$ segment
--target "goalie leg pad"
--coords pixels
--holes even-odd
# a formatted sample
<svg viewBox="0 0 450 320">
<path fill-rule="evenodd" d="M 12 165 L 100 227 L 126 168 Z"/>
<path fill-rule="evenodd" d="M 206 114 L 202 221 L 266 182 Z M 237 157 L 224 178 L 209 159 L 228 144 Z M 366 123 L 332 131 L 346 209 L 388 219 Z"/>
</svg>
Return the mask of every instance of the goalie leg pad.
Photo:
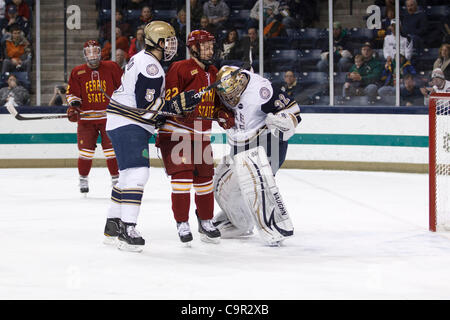
<svg viewBox="0 0 450 320">
<path fill-rule="evenodd" d="M 252 215 L 245 203 L 240 190 L 238 180 L 234 172 L 230 157 L 224 157 L 221 162 L 216 168 L 214 180 L 214 196 L 218 204 L 223 211 L 214 219 L 221 233 L 221 238 L 228 238 L 241 236 L 250 234 L 254 227 Z"/>
<path fill-rule="evenodd" d="M 240 188 L 246 205 L 252 214 L 257 228 L 260 235 L 263 240 L 270 245 L 276 245 L 288 237 L 293 235 L 293 226 L 286 208 L 274 179 L 272 170 L 263 147 L 260 146 L 240 153 L 234 156 L 234 171 L 238 179 Z"/>
</svg>

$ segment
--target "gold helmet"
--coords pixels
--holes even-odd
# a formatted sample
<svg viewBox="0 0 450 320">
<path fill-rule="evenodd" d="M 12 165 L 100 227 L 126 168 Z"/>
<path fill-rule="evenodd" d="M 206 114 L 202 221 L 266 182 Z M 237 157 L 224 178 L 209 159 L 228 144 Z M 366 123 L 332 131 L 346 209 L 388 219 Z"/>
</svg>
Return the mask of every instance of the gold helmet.
<svg viewBox="0 0 450 320">
<path fill-rule="evenodd" d="M 236 106 L 240 99 L 240 97 L 244 90 L 245 90 L 248 83 L 249 79 L 245 73 L 239 72 L 231 77 L 232 72 L 238 69 L 237 67 L 230 66 L 222 66 L 217 74 L 217 80 L 222 80 L 223 82 L 217 86 L 217 92 L 222 101 L 229 105 L 233 107 Z"/>
<path fill-rule="evenodd" d="M 177 52 L 177 44 L 178 46 L 175 30 L 171 25 L 166 22 L 162 21 L 152 21 L 146 25 L 144 29 L 145 43 L 150 46 L 162 50 L 164 55 L 164 61 L 169 61 L 174 57 Z M 161 39 L 164 40 L 164 46 L 163 48 L 159 46 L 159 42 Z"/>
</svg>

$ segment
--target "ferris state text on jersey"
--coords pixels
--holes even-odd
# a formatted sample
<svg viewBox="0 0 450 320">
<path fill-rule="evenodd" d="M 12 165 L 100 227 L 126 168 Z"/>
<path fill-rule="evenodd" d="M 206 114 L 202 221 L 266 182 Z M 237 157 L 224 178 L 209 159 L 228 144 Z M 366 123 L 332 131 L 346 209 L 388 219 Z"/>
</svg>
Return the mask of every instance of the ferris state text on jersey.
<svg viewBox="0 0 450 320">
<path fill-rule="evenodd" d="M 207 87 L 216 81 L 216 75 L 218 71 L 215 66 L 209 66 L 208 71 L 203 70 L 194 59 L 189 59 L 175 62 L 171 65 L 166 75 L 166 99 L 170 99 L 183 91 L 194 90 L 199 92 Z M 215 90 L 210 90 L 202 96 L 202 101 L 197 105 L 192 117 L 213 117 L 215 109 L 220 105 L 220 101 L 217 96 Z M 173 118 L 169 118 L 160 130 L 162 132 L 187 132 L 194 133 L 194 121 L 187 119 Z M 201 132 L 197 132 L 197 126 L 195 133 L 207 133 L 211 130 L 212 124 L 211 120 L 201 120 L 202 123 Z"/>
<path fill-rule="evenodd" d="M 114 61 L 101 61 L 97 69 L 91 69 L 85 64 L 77 66 L 72 70 L 69 80 L 66 97 L 69 104 L 74 101 L 79 101 L 81 105 L 80 121 L 87 120 L 106 120 L 106 109 L 109 103 L 109 100 L 102 91 L 111 96 L 115 89 L 120 86 L 123 70 Z"/>
</svg>

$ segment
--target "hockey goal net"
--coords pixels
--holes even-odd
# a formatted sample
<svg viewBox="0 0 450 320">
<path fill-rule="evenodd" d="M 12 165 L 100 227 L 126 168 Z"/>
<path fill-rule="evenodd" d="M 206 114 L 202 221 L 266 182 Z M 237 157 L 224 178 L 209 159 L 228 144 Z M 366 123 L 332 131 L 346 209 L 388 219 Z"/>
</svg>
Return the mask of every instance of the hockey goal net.
<svg viewBox="0 0 450 320">
<path fill-rule="evenodd" d="M 431 94 L 429 101 L 429 190 L 430 194 L 429 201 L 430 214 L 429 223 L 429 229 L 432 231 L 450 231 L 450 93 Z"/>
</svg>

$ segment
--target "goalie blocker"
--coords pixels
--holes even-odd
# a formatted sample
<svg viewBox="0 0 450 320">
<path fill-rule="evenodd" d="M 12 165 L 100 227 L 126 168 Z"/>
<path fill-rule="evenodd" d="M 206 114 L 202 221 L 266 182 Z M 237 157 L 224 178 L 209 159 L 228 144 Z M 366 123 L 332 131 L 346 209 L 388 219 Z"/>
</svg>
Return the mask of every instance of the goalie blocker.
<svg viewBox="0 0 450 320">
<path fill-rule="evenodd" d="M 255 225 L 262 240 L 270 246 L 279 245 L 284 239 L 293 235 L 293 226 L 287 210 L 275 181 L 272 170 L 265 151 L 263 147 L 259 146 L 246 151 L 240 152 L 232 158 L 234 162 L 230 163 L 230 158 L 226 157 L 223 163 L 218 166 L 214 182 L 215 198 L 223 212 L 215 218 L 216 224 L 221 231 L 223 239 L 250 234 Z"/>
</svg>

